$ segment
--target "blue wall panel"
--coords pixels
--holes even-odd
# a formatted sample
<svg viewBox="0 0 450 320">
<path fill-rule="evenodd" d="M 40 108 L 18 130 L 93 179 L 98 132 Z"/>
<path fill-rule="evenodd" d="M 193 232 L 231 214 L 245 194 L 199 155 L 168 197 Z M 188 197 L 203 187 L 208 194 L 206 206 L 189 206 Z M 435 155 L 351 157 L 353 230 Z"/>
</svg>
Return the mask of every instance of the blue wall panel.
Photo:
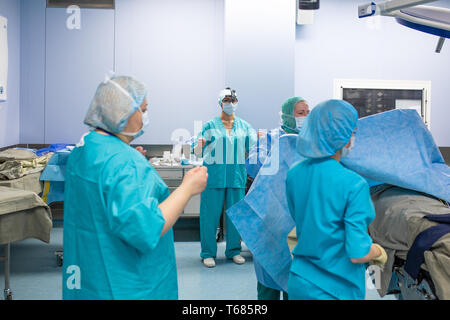
<svg viewBox="0 0 450 320">
<path fill-rule="evenodd" d="M 0 15 L 8 19 L 8 72 L 7 87 L 8 93 L 7 102 L 0 102 L 0 147 L 3 147 L 19 143 L 20 101 L 20 1 L 14 0 L 2 0 L 0 3 Z"/>
<path fill-rule="evenodd" d="M 45 10 L 46 0 L 21 0 L 21 90 L 20 94 L 21 98 L 20 113 L 20 141 L 23 143 L 38 144 L 44 143 L 45 139 L 45 42 Z"/>
<path fill-rule="evenodd" d="M 65 9 L 53 8 L 48 8 L 46 16 L 46 77 L 45 100 L 45 143 L 74 143 L 78 142 L 82 134 L 88 131 L 87 127 L 83 124 L 84 117 L 99 83 L 104 80 L 106 74 L 114 68 L 114 10 L 100 9 L 81 9 L 81 29 L 75 29 L 71 30 L 66 27 L 66 21 L 70 16 Z"/>
<path fill-rule="evenodd" d="M 248 121 L 257 129 L 271 129 L 279 125 L 281 106 L 286 99 L 294 95 L 295 63 L 295 32 L 296 0 L 278 0 L 227 0 L 225 8 L 225 85 L 235 88 L 239 96 L 239 104 L 237 115 Z"/>
</svg>

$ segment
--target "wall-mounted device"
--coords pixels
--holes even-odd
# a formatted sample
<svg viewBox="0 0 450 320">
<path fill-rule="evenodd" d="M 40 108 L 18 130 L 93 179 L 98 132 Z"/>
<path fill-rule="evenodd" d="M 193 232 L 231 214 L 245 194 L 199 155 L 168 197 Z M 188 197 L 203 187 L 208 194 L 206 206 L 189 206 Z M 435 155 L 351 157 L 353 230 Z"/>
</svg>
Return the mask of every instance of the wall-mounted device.
<svg viewBox="0 0 450 320">
<path fill-rule="evenodd" d="M 47 8 L 53 8 L 51 7 L 60 8 L 67 8 L 70 6 L 75 5 L 81 8 L 100 9 L 114 9 L 115 7 L 115 0 L 47 0 Z"/>
<path fill-rule="evenodd" d="M 298 7 L 297 14 L 297 24 L 300 25 L 309 25 L 313 24 L 314 20 L 314 14 L 315 10 L 319 9 L 320 5 L 320 0 L 297 0 L 297 9 Z"/>
<path fill-rule="evenodd" d="M 320 0 L 299 0 L 299 9 L 302 10 L 316 10 L 320 8 Z"/>
<path fill-rule="evenodd" d="M 7 29 L 7 19 L 1 16 L 0 17 L 0 102 L 5 102 L 7 99 L 7 86 L 8 64 L 8 52 Z"/>
</svg>

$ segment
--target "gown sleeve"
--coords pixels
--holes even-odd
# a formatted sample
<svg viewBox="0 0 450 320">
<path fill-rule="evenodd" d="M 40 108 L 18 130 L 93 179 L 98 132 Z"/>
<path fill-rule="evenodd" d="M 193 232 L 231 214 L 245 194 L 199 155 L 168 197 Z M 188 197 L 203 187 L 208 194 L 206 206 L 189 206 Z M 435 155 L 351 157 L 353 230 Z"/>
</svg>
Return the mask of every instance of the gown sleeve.
<svg viewBox="0 0 450 320">
<path fill-rule="evenodd" d="M 345 232 L 345 246 L 348 256 L 355 259 L 365 257 L 369 252 L 372 244 L 372 240 L 368 233 L 368 227 L 376 215 L 370 196 L 369 188 L 366 182 L 362 178 L 353 184 L 352 183 L 352 188 L 348 194 L 348 198 L 344 216 Z"/>
<path fill-rule="evenodd" d="M 247 174 L 253 178 L 256 177 L 260 169 L 263 164 L 268 152 L 267 150 L 268 138 L 269 132 L 267 134 L 258 139 L 254 146 L 250 150 L 248 158 L 246 160 L 246 166 Z"/>
<path fill-rule="evenodd" d="M 295 222 L 295 212 L 293 199 L 292 192 L 293 188 L 292 183 L 293 178 L 292 176 L 293 174 L 291 170 L 289 170 L 286 177 L 286 195 L 289 212 L 291 216 L 294 220 Z"/>
<path fill-rule="evenodd" d="M 165 221 L 158 206 L 161 198 L 167 197 L 167 188 L 158 180 L 158 176 L 153 172 L 151 166 L 138 161 L 130 160 L 120 161 L 116 159 L 107 164 L 103 173 L 103 181 L 105 181 L 102 189 L 106 213 L 106 219 L 111 233 L 115 235 L 131 246 L 143 253 L 153 250 L 158 244 Z"/>
<path fill-rule="evenodd" d="M 257 144 L 257 134 L 255 130 L 252 126 L 248 124 L 247 129 L 247 133 L 248 137 L 246 145 L 246 152 L 249 153 L 250 153 L 250 149 L 251 151 Z"/>
</svg>

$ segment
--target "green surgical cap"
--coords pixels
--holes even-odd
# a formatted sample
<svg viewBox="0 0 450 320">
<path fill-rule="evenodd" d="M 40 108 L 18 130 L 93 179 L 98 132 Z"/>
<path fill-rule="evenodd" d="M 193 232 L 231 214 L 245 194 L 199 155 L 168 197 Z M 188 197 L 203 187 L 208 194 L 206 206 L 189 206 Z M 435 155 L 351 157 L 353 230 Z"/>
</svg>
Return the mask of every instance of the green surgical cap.
<svg viewBox="0 0 450 320">
<path fill-rule="evenodd" d="M 282 106 L 282 117 L 281 115 L 282 123 L 282 129 L 289 133 L 297 133 L 296 128 L 296 122 L 294 116 L 294 109 L 296 104 L 301 101 L 306 101 L 304 98 L 296 96 L 297 97 L 292 97 L 286 100 Z"/>
</svg>

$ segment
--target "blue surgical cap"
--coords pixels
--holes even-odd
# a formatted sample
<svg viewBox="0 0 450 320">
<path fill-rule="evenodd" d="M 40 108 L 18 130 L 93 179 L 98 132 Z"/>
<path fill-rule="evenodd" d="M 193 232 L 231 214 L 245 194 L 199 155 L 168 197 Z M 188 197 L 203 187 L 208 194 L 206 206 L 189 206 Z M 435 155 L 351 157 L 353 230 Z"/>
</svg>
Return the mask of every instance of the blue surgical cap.
<svg viewBox="0 0 450 320">
<path fill-rule="evenodd" d="M 319 158 L 328 157 L 334 155 L 348 143 L 357 125 L 358 118 L 358 114 L 355 108 L 348 102 L 341 100 L 328 100 L 317 105 L 310 113 L 307 117 L 299 134 L 297 140 L 297 151 L 303 156 L 309 158 Z"/>
<path fill-rule="evenodd" d="M 98 87 L 84 121 L 85 124 L 94 128 L 101 128 L 114 133 L 119 133 L 123 131 L 127 123 L 130 116 L 136 112 L 147 96 L 147 90 L 144 84 L 131 77 L 125 76 L 117 76 L 119 77 L 107 78 Z"/>
</svg>

